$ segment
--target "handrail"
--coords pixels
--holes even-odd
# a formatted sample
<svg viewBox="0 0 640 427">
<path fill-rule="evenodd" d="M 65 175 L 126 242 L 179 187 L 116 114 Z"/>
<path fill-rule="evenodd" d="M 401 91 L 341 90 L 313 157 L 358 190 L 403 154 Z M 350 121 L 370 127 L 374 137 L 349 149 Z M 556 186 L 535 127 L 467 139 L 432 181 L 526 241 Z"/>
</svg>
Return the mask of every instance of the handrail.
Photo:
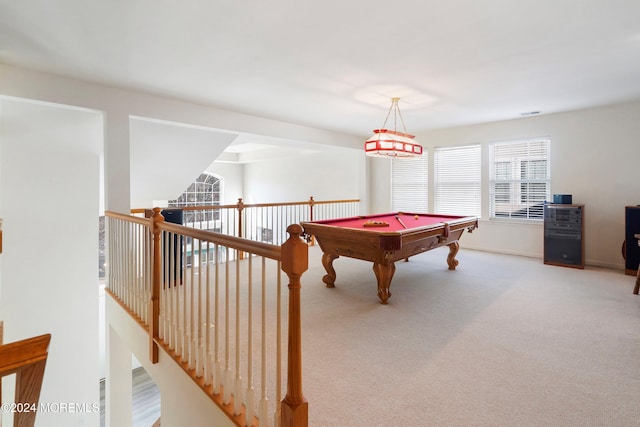
<svg viewBox="0 0 640 427">
<path fill-rule="evenodd" d="M 0 378 L 9 375 L 16 374 L 16 381 L 15 402 L 26 407 L 34 410 L 18 411 L 14 414 L 14 425 L 22 427 L 34 427 L 40 394 L 48 353 L 48 348 L 51 337 L 50 333 L 2 345 L 0 345 Z"/>
<path fill-rule="evenodd" d="M 208 312 L 203 313 L 204 302 L 193 300 L 202 297 L 209 283 L 202 284 L 202 280 L 209 280 L 209 267 L 204 268 L 202 262 L 210 263 L 210 245 L 215 248 L 214 260 L 218 257 L 218 248 L 224 248 L 225 268 L 233 261 L 238 268 L 241 262 L 248 262 L 249 270 L 253 259 L 263 258 L 263 289 L 264 285 L 264 259 L 273 260 L 289 278 L 289 294 L 287 391 L 276 410 L 277 425 L 288 427 L 308 426 L 307 403 L 302 393 L 302 363 L 300 306 L 301 275 L 308 267 L 308 245 L 301 239 L 302 227 L 296 223 L 286 228 L 291 237 L 281 246 L 260 242 L 211 231 L 197 229 L 165 221 L 160 208 L 153 208 L 151 217 L 146 209 L 144 218 L 107 211 L 108 225 L 115 230 L 126 232 L 117 242 L 109 242 L 110 258 L 137 247 L 141 251 L 124 258 L 109 259 L 109 266 L 115 269 L 117 264 L 123 264 L 125 278 L 114 279 L 110 270 L 108 293 L 149 331 L 149 358 L 152 363 L 157 363 L 159 348 L 163 348 L 212 399 L 237 425 L 252 425 L 256 419 L 265 420 L 267 397 L 261 397 L 259 412 L 250 407 L 243 409 L 237 405 L 243 400 L 233 398 L 245 394 L 230 383 L 225 371 L 218 373 L 219 365 L 217 361 L 211 366 L 209 361 L 199 353 L 198 344 L 176 340 L 177 329 L 175 316 L 192 339 L 201 334 L 200 325 L 219 325 L 217 310 L 209 321 Z M 182 256 L 186 256 L 184 249 L 189 245 L 191 257 L 190 277 L 183 257 L 177 262 L 172 250 L 177 243 Z M 252 403 L 253 390 L 249 381 L 245 398 Z M 167 313 L 175 308 L 179 309 L 170 320 Z M 217 296 L 217 261 L 213 261 L 216 269 L 215 291 Z M 122 280 L 132 282 L 131 288 L 121 284 Z M 249 275 L 248 293 L 250 302 L 251 280 Z M 276 403 L 281 399 L 280 392 L 276 391 Z M 119 238 L 110 233 L 110 241 Z M 207 295 L 205 311 L 209 310 Z M 247 313 L 251 320 L 251 307 Z M 202 315 L 207 319 L 193 318 Z M 250 255 L 243 261 L 244 253 Z M 234 251 L 231 260 L 229 251 Z M 279 365 L 280 355 L 275 360 Z M 278 296 L 280 279 L 278 274 Z M 190 310 L 188 304 L 195 304 Z M 181 273 L 173 273 L 179 268 Z M 233 325 L 239 324 L 237 318 Z M 241 368 L 235 364 L 236 371 Z"/>
<path fill-rule="evenodd" d="M 201 335 L 201 324 L 215 325 L 216 335 L 220 325 L 227 324 L 228 320 L 218 319 L 217 309 L 211 320 L 184 317 L 190 303 L 198 307 L 201 289 L 207 289 L 209 270 L 202 267 L 201 262 L 209 263 L 211 258 L 223 257 L 228 269 L 230 255 L 237 268 L 240 262 L 250 263 L 254 257 L 276 261 L 289 278 L 289 302 L 287 372 L 287 391 L 276 410 L 276 424 L 287 427 L 307 425 L 308 405 L 302 394 L 300 300 L 300 276 L 308 267 L 308 246 L 301 238 L 300 222 L 358 215 L 360 199 L 317 201 L 311 196 L 308 201 L 246 204 L 241 197 L 236 204 L 142 209 L 132 209 L 130 215 L 109 211 L 105 214 L 110 220 L 119 221 L 111 227 L 124 234 L 113 248 L 113 252 L 126 252 L 139 247 L 139 253 L 129 254 L 119 262 L 109 261 L 109 286 L 106 291 L 149 332 L 149 358 L 152 363 L 158 362 L 160 347 L 168 352 L 207 394 L 213 389 L 212 400 L 239 425 L 245 425 L 244 414 L 237 405 L 240 399 L 234 400 L 242 380 L 238 377 L 233 387 L 233 378 L 228 378 L 229 367 L 221 368 L 217 360 L 213 367 L 206 364 L 188 342 L 178 334 L 187 333 L 189 341 Z M 182 223 L 167 222 L 162 213 L 165 209 L 185 212 L 170 220 Z M 261 400 L 259 420 L 265 419 L 264 405 L 266 401 Z M 246 408 L 248 418 L 254 417 L 253 407 Z M 121 267 L 115 282 L 111 271 Z M 225 382 L 224 392 L 216 393 L 221 390 L 219 381 Z M 254 395 L 250 383 L 246 395 Z M 277 336 L 279 337 L 280 321 L 278 317 Z M 275 402 L 281 399 L 279 389 Z M 278 296 L 281 281 L 278 276 Z M 277 360 L 283 359 L 278 350 Z M 224 288 L 225 296 L 231 290 Z M 203 279 L 207 283 L 201 288 Z"/>
<path fill-rule="evenodd" d="M 142 225 L 149 225 L 149 219 L 145 218 L 134 216 L 128 214 L 124 214 L 112 211 L 105 211 L 105 215 L 113 218 L 117 218 L 129 222 L 136 223 Z M 132 212 L 133 214 L 133 209 Z"/>
<path fill-rule="evenodd" d="M 305 201 L 291 202 L 263 203 L 253 204 L 248 204 L 244 203 L 243 198 L 239 198 L 237 204 L 215 205 L 196 206 L 174 207 L 170 207 L 170 209 L 193 210 L 211 210 L 220 209 L 241 208 L 269 207 L 288 206 L 310 205 L 343 203 L 353 203 L 360 202 L 360 199 L 344 199 L 338 200 L 316 201 L 312 195 L 309 200 Z M 134 208 L 130 210 L 132 214 L 143 214 L 149 209 L 143 208 Z"/>
<path fill-rule="evenodd" d="M 238 237 L 245 237 L 253 241 L 261 241 L 276 244 L 282 244 L 287 238 L 286 227 L 291 224 L 310 221 L 354 216 L 359 214 L 359 199 L 345 199 L 316 201 L 312 195 L 308 200 L 304 201 L 246 204 L 241 197 L 236 204 L 199 206 L 166 207 L 162 210 L 181 211 L 177 218 L 168 220 L 172 222 L 181 220 L 183 224 L 193 228 L 197 228 L 220 232 L 227 235 Z M 133 215 L 143 214 L 147 218 L 151 216 L 152 209 L 131 209 Z M 315 242 L 312 238 L 309 243 L 313 246 Z M 240 257 L 244 256 L 241 252 Z"/>
<path fill-rule="evenodd" d="M 280 246 L 275 245 L 262 242 L 252 241 L 246 239 L 215 232 L 197 229 L 167 222 L 159 222 L 160 229 L 200 240 L 214 242 L 218 244 L 240 250 L 240 251 L 249 252 L 259 256 L 263 256 L 275 260 L 279 260 L 281 256 Z"/>
</svg>

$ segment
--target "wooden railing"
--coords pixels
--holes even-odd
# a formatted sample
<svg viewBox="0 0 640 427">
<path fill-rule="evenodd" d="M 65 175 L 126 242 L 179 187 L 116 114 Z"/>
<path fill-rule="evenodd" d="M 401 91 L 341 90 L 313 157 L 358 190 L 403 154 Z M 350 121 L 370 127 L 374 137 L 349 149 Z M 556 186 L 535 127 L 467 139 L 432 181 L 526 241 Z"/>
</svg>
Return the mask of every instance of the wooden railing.
<svg viewBox="0 0 640 427">
<path fill-rule="evenodd" d="M 311 196 L 309 200 L 297 202 L 267 203 L 259 204 L 245 204 L 241 197 L 236 204 L 224 205 L 174 207 L 163 208 L 167 210 L 182 210 L 181 224 L 194 228 L 219 232 L 225 234 L 278 245 L 283 243 L 287 238 L 286 229 L 288 225 L 301 222 L 354 216 L 359 214 L 359 199 L 317 201 Z M 151 209 L 132 209 L 132 214 L 151 216 Z"/>
<path fill-rule="evenodd" d="M 300 307 L 301 276 L 308 266 L 308 245 L 301 239 L 302 227 L 296 223 L 287 227 L 290 237 L 280 246 L 165 222 L 160 208 L 154 208 L 150 219 L 107 211 L 108 247 L 107 292 L 127 310 L 149 333 L 149 356 L 153 364 L 157 362 L 160 347 L 167 352 L 220 408 L 238 425 L 308 426 L 307 403 L 302 393 Z M 281 342 L 284 325 L 288 326 L 287 389 L 284 399 L 281 392 L 282 376 L 281 360 L 285 359 Z M 288 275 L 289 299 L 285 300 L 281 294 L 281 270 Z M 282 315 L 283 307 L 288 308 L 288 317 Z"/>
<path fill-rule="evenodd" d="M 48 353 L 48 348 L 51 337 L 50 333 L 42 335 L 6 344 L 0 346 L 0 381 L 4 376 L 15 375 L 15 386 L 14 405 L 10 404 L 6 406 L 14 412 L 13 425 L 19 427 L 34 427 L 39 404 L 40 395 Z M 0 404 L 4 402 L 0 398 Z"/>
</svg>

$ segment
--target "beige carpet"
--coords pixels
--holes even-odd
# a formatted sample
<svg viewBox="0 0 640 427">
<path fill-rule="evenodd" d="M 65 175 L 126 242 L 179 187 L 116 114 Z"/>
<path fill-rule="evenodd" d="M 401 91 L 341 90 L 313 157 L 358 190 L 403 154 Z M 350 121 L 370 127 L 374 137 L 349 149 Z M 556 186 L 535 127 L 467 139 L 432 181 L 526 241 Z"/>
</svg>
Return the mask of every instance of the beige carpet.
<svg viewBox="0 0 640 427">
<path fill-rule="evenodd" d="M 337 272 L 336 289 L 325 288 L 321 280 L 324 271 L 320 262 L 321 253 L 316 246 L 310 250 L 310 269 L 303 277 L 303 304 L 304 392 L 309 403 L 310 426 L 640 426 L 640 297 L 632 294 L 634 278 L 617 271 L 594 268 L 582 270 L 544 265 L 541 260 L 460 249 L 459 264 L 457 271 L 447 271 L 446 248 L 437 249 L 398 263 L 388 305 L 379 305 L 371 263 L 341 257 L 333 263 Z"/>
</svg>

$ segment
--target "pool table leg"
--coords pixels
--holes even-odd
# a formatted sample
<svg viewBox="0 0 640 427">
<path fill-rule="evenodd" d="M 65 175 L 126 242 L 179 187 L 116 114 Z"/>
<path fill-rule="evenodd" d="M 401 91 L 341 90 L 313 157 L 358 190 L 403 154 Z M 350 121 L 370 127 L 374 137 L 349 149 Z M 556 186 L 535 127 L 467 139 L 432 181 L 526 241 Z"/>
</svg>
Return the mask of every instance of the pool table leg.
<svg viewBox="0 0 640 427">
<path fill-rule="evenodd" d="M 336 274 L 335 270 L 332 264 L 335 259 L 339 258 L 339 256 L 331 253 L 323 253 L 322 258 L 322 263 L 327 273 L 322 279 L 326 286 L 327 287 L 331 288 L 335 287 L 334 282 L 335 284 Z"/>
<path fill-rule="evenodd" d="M 390 290 L 389 290 L 391 281 L 395 271 L 395 263 L 392 262 L 388 264 L 373 263 L 373 270 L 377 279 L 378 289 L 378 296 L 382 304 L 386 304 L 388 299 L 391 295 Z"/>
<path fill-rule="evenodd" d="M 450 248 L 449 254 L 447 258 L 447 262 L 450 270 L 455 270 L 459 262 L 455 258 L 455 257 L 459 250 L 459 245 L 458 241 L 455 241 L 455 242 L 448 244 L 449 250 Z"/>
</svg>

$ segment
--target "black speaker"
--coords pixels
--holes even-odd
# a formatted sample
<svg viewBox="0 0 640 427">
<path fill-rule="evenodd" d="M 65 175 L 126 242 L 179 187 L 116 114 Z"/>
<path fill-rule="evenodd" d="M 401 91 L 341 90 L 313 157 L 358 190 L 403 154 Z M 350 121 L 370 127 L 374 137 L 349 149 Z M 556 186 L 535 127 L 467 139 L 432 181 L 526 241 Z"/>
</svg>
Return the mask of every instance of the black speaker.
<svg viewBox="0 0 640 427">
<path fill-rule="evenodd" d="M 548 264 L 579 268 L 584 268 L 584 205 L 545 204 L 544 209 L 544 263 Z"/>
<path fill-rule="evenodd" d="M 183 223 L 183 210 L 181 209 L 163 209 L 161 213 L 163 215 L 165 222 L 168 222 L 182 225 Z"/>
<path fill-rule="evenodd" d="M 627 206 L 625 209 L 625 273 L 631 275 L 636 275 L 637 270 L 640 263 L 640 248 L 638 245 L 638 240 L 635 236 L 636 234 L 640 234 L 640 206 Z"/>
<path fill-rule="evenodd" d="M 564 265 L 568 266 L 583 267 L 582 246 L 582 240 L 577 236 L 572 237 L 546 237 L 544 241 L 544 259 L 545 263 L 550 264 Z"/>
</svg>

